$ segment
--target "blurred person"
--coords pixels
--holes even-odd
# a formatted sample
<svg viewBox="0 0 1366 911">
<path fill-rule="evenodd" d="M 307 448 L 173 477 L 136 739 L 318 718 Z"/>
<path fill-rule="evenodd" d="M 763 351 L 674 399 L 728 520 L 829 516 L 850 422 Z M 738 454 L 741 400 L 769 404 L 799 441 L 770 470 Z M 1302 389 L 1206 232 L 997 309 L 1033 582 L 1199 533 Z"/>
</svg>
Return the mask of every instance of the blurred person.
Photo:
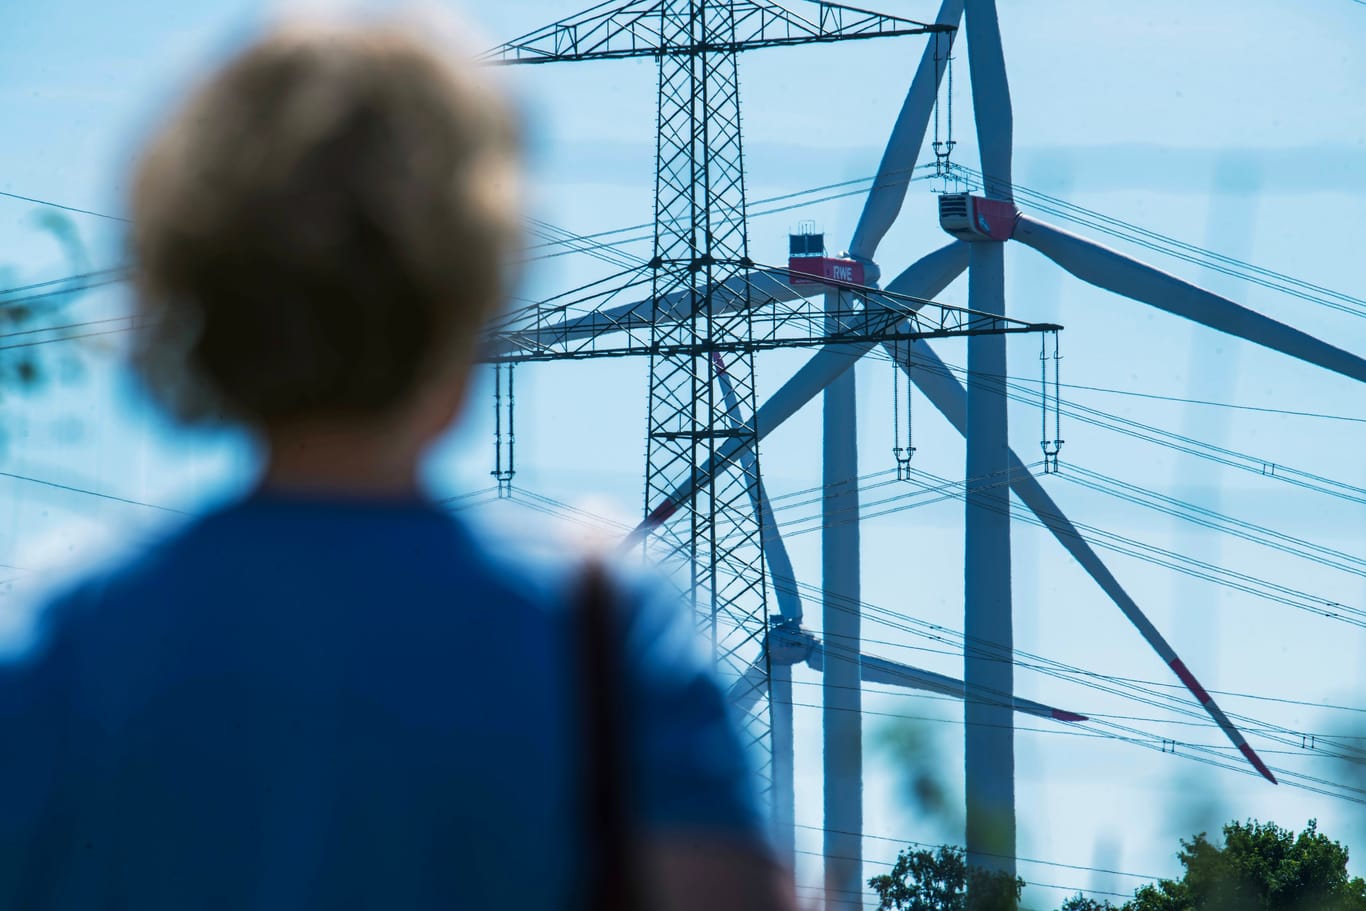
<svg viewBox="0 0 1366 911">
<path fill-rule="evenodd" d="M 789 908 L 792 887 L 768 849 L 748 767 L 721 690 L 698 655 L 684 608 L 594 561 L 550 567 L 496 549 L 432 501 L 418 478 L 423 452 L 460 414 L 482 324 L 498 310 L 517 240 L 517 138 L 510 112 L 467 62 L 451 59 L 411 28 L 392 23 L 309 24 L 278 27 L 226 63 L 153 134 L 136 167 L 131 203 L 138 310 L 150 326 L 136 344 L 135 363 L 151 392 L 181 419 L 233 419 L 257 433 L 267 452 L 260 481 L 246 498 L 187 522 L 135 556 L 73 582 L 43 606 L 29 644 L 0 665 L 0 909 L 647 907 L 712 910 Z"/>
</svg>

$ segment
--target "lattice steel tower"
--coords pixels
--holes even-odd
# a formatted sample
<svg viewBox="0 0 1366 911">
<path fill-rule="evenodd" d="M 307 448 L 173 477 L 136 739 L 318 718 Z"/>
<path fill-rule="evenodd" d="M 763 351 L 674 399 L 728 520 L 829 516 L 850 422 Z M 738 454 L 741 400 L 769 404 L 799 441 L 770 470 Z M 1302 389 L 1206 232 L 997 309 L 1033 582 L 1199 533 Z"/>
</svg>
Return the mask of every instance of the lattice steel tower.
<svg viewBox="0 0 1366 911">
<path fill-rule="evenodd" d="M 687 319 L 654 322 L 652 341 L 684 352 L 651 355 L 645 504 L 687 510 L 661 529 L 661 537 L 692 565 L 692 597 L 721 666 L 742 673 L 750 657 L 737 653 L 764 636 L 767 620 L 761 517 L 756 512 L 758 473 L 752 350 L 716 353 L 716 344 L 751 338 L 751 305 L 714 307 L 716 290 L 725 286 L 747 293 L 742 277 L 749 267 L 735 25 L 753 10 L 731 0 L 668 0 L 660 4 L 661 36 L 666 47 L 699 49 L 693 53 L 662 55 L 659 61 L 655 230 L 653 291 L 655 299 L 676 295 L 686 306 Z M 756 456 L 702 479 L 694 499 L 673 505 L 672 494 L 702 466 L 716 465 L 717 446 L 730 439 L 741 439 Z M 761 717 L 750 729 L 758 739 L 769 736 Z M 726 402 L 718 380 L 725 375 L 733 402 Z"/>
<path fill-rule="evenodd" d="M 645 525 L 691 567 L 691 596 L 722 670 L 743 678 L 763 652 L 768 618 L 758 466 L 753 353 L 756 284 L 748 249 L 737 57 L 742 50 L 953 30 L 820 0 L 803 2 L 814 13 L 808 18 L 768 0 L 629 0 L 617 6 L 598 6 L 512 40 L 485 55 L 490 62 L 523 64 L 649 56 L 659 60 L 654 252 L 650 262 L 652 301 L 647 317 L 650 355 Z M 763 712 L 750 715 L 750 731 L 756 741 L 768 741 L 769 723 Z M 627 320 L 596 326 L 601 330 L 620 328 L 641 315 L 633 312 Z M 554 347 L 573 338 L 569 330 L 553 339 Z"/>
</svg>

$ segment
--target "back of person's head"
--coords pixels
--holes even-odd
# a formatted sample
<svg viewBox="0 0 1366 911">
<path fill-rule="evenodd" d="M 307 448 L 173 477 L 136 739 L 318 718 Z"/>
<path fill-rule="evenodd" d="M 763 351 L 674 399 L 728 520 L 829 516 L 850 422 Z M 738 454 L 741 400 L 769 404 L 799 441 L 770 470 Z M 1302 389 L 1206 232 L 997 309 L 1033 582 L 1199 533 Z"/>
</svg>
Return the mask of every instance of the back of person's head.
<svg viewBox="0 0 1366 911">
<path fill-rule="evenodd" d="M 421 36 L 416 27 L 388 23 L 299 23 L 275 29 L 238 54 L 195 91 L 152 138 L 136 169 L 131 206 L 140 313 L 148 323 L 134 356 L 152 392 L 183 418 L 224 415 L 267 430 L 302 420 L 367 420 L 401 407 L 426 380 L 470 363 L 481 326 L 498 306 L 516 235 L 515 132 L 509 111 L 468 62 L 454 59 Z"/>
</svg>

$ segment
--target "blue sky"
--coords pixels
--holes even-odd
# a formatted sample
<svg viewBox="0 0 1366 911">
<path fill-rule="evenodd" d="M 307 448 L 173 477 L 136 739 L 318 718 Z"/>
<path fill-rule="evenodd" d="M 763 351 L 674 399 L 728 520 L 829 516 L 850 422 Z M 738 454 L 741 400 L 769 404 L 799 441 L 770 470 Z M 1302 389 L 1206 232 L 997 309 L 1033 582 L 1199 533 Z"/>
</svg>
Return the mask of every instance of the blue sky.
<svg viewBox="0 0 1366 911">
<path fill-rule="evenodd" d="M 1366 7 L 1348 0 L 1118 4 L 1003 2 L 1000 18 L 1014 106 L 1016 183 L 1236 258 L 1362 297 L 1361 243 L 1366 217 Z M 146 125 L 201 72 L 264 19 L 292 6 L 155 0 L 119 5 L 28 1 L 0 9 L 0 190 L 121 215 L 127 161 Z M 1366 398 L 1358 385 L 1081 284 L 1031 251 L 1014 244 L 1006 252 L 1008 312 L 1020 318 L 1063 322 L 1063 383 L 1356 418 L 1333 420 L 1187 404 L 1081 389 L 1063 390 L 1067 401 L 1366 488 Z M 1022 856 L 1148 874 L 1173 874 L 1176 838 L 1227 818 L 1255 816 L 1297 826 L 1316 816 L 1325 830 L 1366 854 L 1366 808 L 1108 739 L 1069 736 L 1032 723 L 1017 739 Z M 0 471 L 186 510 L 239 489 L 254 463 L 250 448 L 232 434 L 176 435 L 148 409 L 118 364 L 115 344 L 85 344 L 78 371 L 37 396 L 1 400 Z M 923 44 L 908 38 L 752 53 L 742 63 L 743 113 L 751 200 L 873 173 Z M 650 218 L 655 69 L 642 60 L 506 72 L 529 129 L 532 200 L 537 216 L 582 234 L 641 223 Z M 1102 556 L 1210 689 L 1364 709 L 1363 630 L 1119 555 Z M 645 408 L 644 364 L 603 362 L 529 366 L 518 372 L 518 486 L 624 520 L 639 516 Z M 1065 419 L 1064 461 L 1360 557 L 1366 554 L 1366 507 Z M 1097 672 L 1166 683 L 1171 676 L 1090 580 L 1038 530 L 1016 523 L 1014 560 L 1017 647 Z M 961 505 L 951 500 L 864 523 L 864 599 L 954 629 L 962 628 Z M 1066 472 L 1044 483 L 1073 519 L 1347 605 L 1366 607 L 1366 579 L 1170 518 L 1079 486 Z M 40 565 L 90 559 L 96 535 L 127 542 L 168 519 L 169 513 L 0 476 L 0 563 L 31 584 Z M 1366 330 L 1358 318 L 1100 237 L 1096 238 L 1350 350 L 1366 354 Z M 1016 673 L 1019 693 L 1090 713 L 1142 717 L 1126 723 L 1177 741 L 1222 744 L 1213 726 L 1187 727 L 1171 714 L 1025 670 Z M 870 746 L 866 785 L 868 834 L 915 841 L 958 839 L 952 820 L 928 819 L 899 800 L 899 758 Z M 36 219 L 37 206 L 0 198 L 0 260 L 19 285 L 76 272 Z M 866 698 L 871 732 L 903 715 L 918 717 L 951 788 L 961 788 L 961 709 L 936 699 L 877 693 Z M 473 396 L 468 424 L 444 443 L 432 462 L 433 485 L 452 494 L 489 486 L 491 401 L 485 386 Z M 818 484 L 819 408 L 809 407 L 769 437 L 761 456 L 772 496 Z M 891 468 L 890 366 L 874 361 L 858 366 L 861 472 Z M 788 229 L 804 217 L 818 221 L 833 247 L 846 242 L 863 201 L 856 196 L 751 221 L 751 251 L 760 262 L 781 259 Z M 878 256 L 886 276 L 943 242 L 928 181 L 917 183 Z M 578 9 L 571 1 L 464 4 L 476 48 L 517 35 Z M 818 708 L 798 708 L 799 838 L 802 852 L 820 852 Z M 1366 727 L 1362 713 L 1228 696 L 1224 708 L 1308 734 Z M 944 477 L 962 477 L 963 444 L 921 398 L 915 402 L 916 466 Z M 870 651 L 957 675 L 960 661 L 903 632 L 865 622 Z M 521 292 L 534 297 L 602 274 L 600 262 L 565 255 L 531 263 Z M 1137 879 L 1022 863 L 1026 880 L 1127 892 Z M 73 215 L 95 267 L 121 261 L 121 223 Z M 976 166 L 967 69 L 961 54 L 955 76 L 955 161 Z M 1252 738 L 1273 765 L 1332 779 L 1342 772 L 1315 754 Z M 758 360 L 760 399 L 775 390 L 807 354 L 769 353 Z M 1037 451 L 1037 408 L 1012 404 L 1012 444 L 1029 462 Z M 71 303 L 79 320 L 126 312 L 124 292 L 112 288 Z M 801 581 L 819 585 L 818 534 L 788 537 Z M 1011 375 L 1037 376 L 1037 340 L 1010 342 Z M 887 0 L 885 10 L 931 19 L 937 3 Z M 540 516 L 503 503 L 488 519 L 534 526 Z M 798 703 L 819 705 L 818 677 L 798 671 Z M 890 860 L 897 843 L 873 837 L 865 846 L 869 861 Z M 1028 905 L 1054 907 L 1064 893 L 1031 886 Z M 936 346 L 944 361 L 965 363 L 962 342 Z M 800 854 L 803 880 L 819 880 L 818 857 Z M 965 281 L 940 299 L 966 303 Z"/>
</svg>

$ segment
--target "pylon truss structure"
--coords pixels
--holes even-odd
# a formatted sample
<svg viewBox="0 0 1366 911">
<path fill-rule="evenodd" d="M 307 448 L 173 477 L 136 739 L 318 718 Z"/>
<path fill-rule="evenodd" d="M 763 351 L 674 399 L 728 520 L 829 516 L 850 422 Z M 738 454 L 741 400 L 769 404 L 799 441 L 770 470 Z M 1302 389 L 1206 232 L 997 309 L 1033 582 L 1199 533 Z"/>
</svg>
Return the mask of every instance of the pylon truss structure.
<svg viewBox="0 0 1366 911">
<path fill-rule="evenodd" d="M 776 4 L 759 0 L 740 0 L 736 2 L 680 3 L 675 0 L 637 0 L 618 5 L 602 4 L 535 30 L 491 50 L 481 58 L 489 63 L 520 64 L 733 52 L 762 48 L 917 34 L 938 31 L 953 32 L 952 28 L 820 0 L 814 3 L 814 18 L 805 17 Z M 723 9 L 730 21 L 724 31 L 712 30 L 700 35 L 677 26 L 688 23 L 687 7 Z"/>
<path fill-rule="evenodd" d="M 736 274 L 735 280 L 712 292 L 712 312 L 744 313 L 750 332 L 744 336 L 674 340 L 657 338 L 655 318 L 686 322 L 688 295 L 676 295 L 614 308 L 611 301 L 633 282 L 564 301 L 565 294 L 496 322 L 485 334 L 481 360 L 497 364 L 631 356 L 705 357 L 776 349 L 862 343 L 886 344 L 891 342 L 995 334 L 1055 332 L 1063 327 L 1049 323 L 1031 323 L 866 286 L 831 281 L 815 288 L 790 281 L 786 269 L 757 267 Z M 845 293 L 824 295 L 831 286 Z"/>
</svg>

